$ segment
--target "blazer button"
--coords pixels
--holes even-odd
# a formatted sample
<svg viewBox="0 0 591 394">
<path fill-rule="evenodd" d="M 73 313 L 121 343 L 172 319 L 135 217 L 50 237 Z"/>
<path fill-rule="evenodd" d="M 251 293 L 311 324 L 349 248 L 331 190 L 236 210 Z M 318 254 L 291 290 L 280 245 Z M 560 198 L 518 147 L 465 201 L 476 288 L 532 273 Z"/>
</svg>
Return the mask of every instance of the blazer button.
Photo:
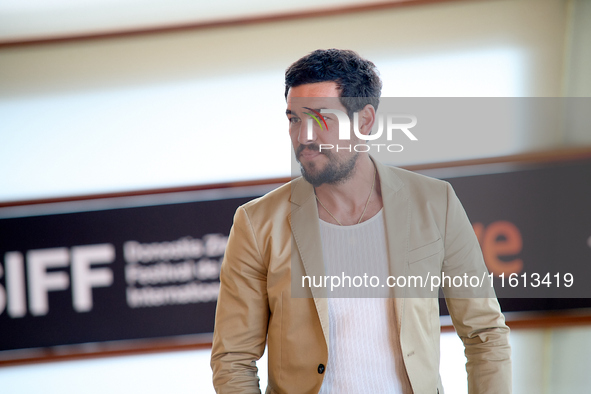
<svg viewBox="0 0 591 394">
<path fill-rule="evenodd" d="M 323 374 L 323 373 L 325 370 L 325 366 L 323 364 L 319 364 L 318 368 L 318 372 L 319 374 Z"/>
</svg>

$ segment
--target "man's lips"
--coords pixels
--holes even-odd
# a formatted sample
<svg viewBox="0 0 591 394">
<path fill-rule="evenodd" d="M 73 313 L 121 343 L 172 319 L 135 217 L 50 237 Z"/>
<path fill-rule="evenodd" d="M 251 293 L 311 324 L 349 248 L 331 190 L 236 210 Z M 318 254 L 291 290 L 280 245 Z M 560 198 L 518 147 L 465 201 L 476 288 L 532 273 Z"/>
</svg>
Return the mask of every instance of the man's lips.
<svg viewBox="0 0 591 394">
<path fill-rule="evenodd" d="M 311 159 L 319 155 L 321 155 L 322 154 L 318 151 L 310 149 L 303 149 L 299 155 L 300 158 L 309 159 Z"/>
<path fill-rule="evenodd" d="M 296 152 L 298 161 L 303 159 L 306 160 L 311 160 L 320 155 L 325 155 L 325 153 L 320 151 L 319 145 L 315 144 L 309 144 L 305 145 L 301 145 L 297 148 Z"/>
</svg>

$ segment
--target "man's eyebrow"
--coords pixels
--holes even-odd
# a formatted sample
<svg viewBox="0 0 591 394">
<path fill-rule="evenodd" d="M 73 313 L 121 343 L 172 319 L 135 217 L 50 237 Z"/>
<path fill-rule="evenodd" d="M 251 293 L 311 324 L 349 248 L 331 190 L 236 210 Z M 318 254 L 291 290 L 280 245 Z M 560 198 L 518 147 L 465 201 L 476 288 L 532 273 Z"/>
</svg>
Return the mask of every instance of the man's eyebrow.
<svg viewBox="0 0 591 394">
<path fill-rule="evenodd" d="M 324 109 L 328 109 L 327 107 L 323 107 L 315 108 L 303 107 L 309 110 L 314 110 L 312 111 L 320 112 L 320 110 Z"/>
<path fill-rule="evenodd" d="M 319 112 L 323 109 L 328 109 L 327 107 L 323 107 L 315 108 L 304 107 L 305 109 L 312 110 Z M 294 114 L 296 113 L 289 109 L 286 109 L 286 114 Z"/>
</svg>

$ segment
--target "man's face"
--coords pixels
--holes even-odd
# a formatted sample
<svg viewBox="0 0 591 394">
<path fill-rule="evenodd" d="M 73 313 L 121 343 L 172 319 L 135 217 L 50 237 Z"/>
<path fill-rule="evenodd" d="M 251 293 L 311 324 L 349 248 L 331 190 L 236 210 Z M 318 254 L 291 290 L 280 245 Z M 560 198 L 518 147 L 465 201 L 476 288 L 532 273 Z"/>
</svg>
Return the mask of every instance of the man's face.
<svg viewBox="0 0 591 394">
<path fill-rule="evenodd" d="M 319 186 L 323 184 L 338 184 L 347 180 L 353 173 L 358 155 L 355 151 L 328 149 L 320 149 L 320 144 L 330 144 L 336 147 L 339 143 L 338 136 L 338 118 L 332 114 L 322 114 L 322 118 L 316 113 L 323 109 L 337 109 L 347 113 L 346 108 L 339 102 L 340 93 L 335 82 L 321 82 L 297 86 L 290 89 L 287 96 L 287 109 L 286 113 L 289 120 L 289 131 L 296 159 L 300 163 L 303 177 L 314 186 Z M 312 120 L 313 134 L 309 135 L 308 130 L 309 120 L 313 118 L 310 114 L 315 114 L 316 118 L 320 120 L 322 127 L 316 121 Z M 355 140 L 341 142 L 341 146 L 355 145 Z"/>
</svg>

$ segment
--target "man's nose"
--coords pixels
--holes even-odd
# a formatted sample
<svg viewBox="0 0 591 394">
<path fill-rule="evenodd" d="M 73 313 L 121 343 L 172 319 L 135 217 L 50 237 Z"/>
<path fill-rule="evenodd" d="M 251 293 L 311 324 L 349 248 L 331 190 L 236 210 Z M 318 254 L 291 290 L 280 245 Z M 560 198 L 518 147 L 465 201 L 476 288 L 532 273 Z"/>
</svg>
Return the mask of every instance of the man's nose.
<svg viewBox="0 0 591 394">
<path fill-rule="evenodd" d="M 317 138 L 318 132 L 316 129 L 317 126 L 314 123 L 312 119 L 307 119 L 306 122 L 302 122 L 298 136 L 298 142 L 301 144 L 310 144 L 315 142 Z"/>
</svg>

